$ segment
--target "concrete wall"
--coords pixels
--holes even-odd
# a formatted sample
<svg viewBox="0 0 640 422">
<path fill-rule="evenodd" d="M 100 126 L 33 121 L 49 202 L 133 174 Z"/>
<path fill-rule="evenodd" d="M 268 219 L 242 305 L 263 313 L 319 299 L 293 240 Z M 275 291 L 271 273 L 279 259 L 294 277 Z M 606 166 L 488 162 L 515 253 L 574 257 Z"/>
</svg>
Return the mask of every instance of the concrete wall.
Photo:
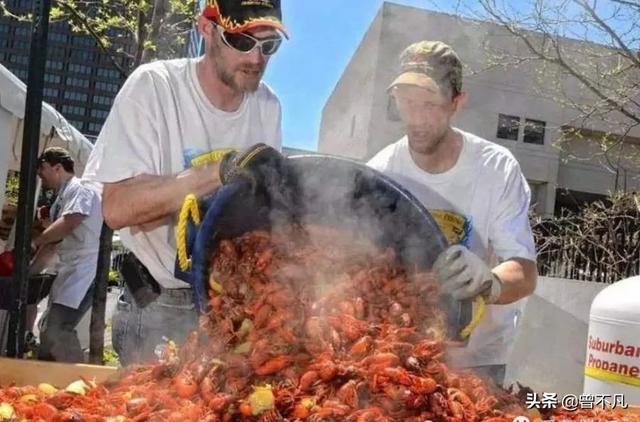
<svg viewBox="0 0 640 422">
<path fill-rule="evenodd" d="M 365 153 L 369 135 L 369 129 L 368 122 L 372 119 L 371 108 L 375 86 L 374 81 L 375 63 L 378 52 L 380 39 L 380 31 L 382 23 L 382 11 L 375 18 L 347 67 L 346 71 L 332 93 L 323 109 L 320 130 L 318 148 L 319 152 L 329 153 L 354 158 L 361 158 Z"/>
<path fill-rule="evenodd" d="M 596 295 L 609 285 L 596 283 L 544 277 L 540 277 L 535 293 L 524 301 L 523 311 L 518 321 L 518 327 L 514 346 L 507 368 L 505 386 L 518 382 L 540 392 L 554 392 L 561 395 L 582 393 L 590 306 Z"/>
</svg>

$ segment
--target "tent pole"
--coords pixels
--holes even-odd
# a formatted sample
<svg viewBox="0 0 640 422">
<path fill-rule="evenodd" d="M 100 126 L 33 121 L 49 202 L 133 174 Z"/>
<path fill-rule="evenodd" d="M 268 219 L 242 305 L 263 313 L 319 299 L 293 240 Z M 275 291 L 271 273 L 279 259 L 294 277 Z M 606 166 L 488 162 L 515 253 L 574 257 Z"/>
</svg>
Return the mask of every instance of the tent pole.
<svg viewBox="0 0 640 422">
<path fill-rule="evenodd" d="M 45 66 L 46 60 L 49 17 L 51 6 L 51 0 L 34 0 L 33 5 L 33 17 L 31 29 L 31 40 L 23 137 L 21 155 L 20 178 L 15 250 L 16 262 L 12 290 L 9 330 L 7 344 L 7 354 L 11 357 L 23 357 L 24 347 L 26 315 L 29 281 L 28 277 L 31 239 L 31 229 L 34 213 L 34 203 L 37 184 L 36 174 L 40 135 Z"/>
</svg>

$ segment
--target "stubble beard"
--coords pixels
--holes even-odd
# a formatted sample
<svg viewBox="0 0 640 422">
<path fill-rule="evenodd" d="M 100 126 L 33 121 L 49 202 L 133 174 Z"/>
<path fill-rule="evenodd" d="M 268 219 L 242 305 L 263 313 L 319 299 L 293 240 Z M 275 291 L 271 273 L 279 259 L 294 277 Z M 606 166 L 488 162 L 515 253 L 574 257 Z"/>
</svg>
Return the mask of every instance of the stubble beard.
<svg viewBox="0 0 640 422">
<path fill-rule="evenodd" d="M 444 132 L 433 137 L 430 142 L 426 142 L 422 141 L 412 142 L 412 138 L 411 135 L 408 135 L 409 145 L 413 151 L 419 154 L 427 155 L 431 155 L 437 152 L 437 151 L 441 146 L 446 138 L 447 134 L 447 129 Z"/>
<path fill-rule="evenodd" d="M 236 72 L 228 68 L 221 55 L 220 48 L 212 45 L 211 48 L 211 54 L 216 70 L 218 76 L 221 81 L 236 93 L 248 93 L 255 92 L 259 86 L 266 66 L 259 66 L 240 65 Z M 247 76 L 244 81 L 237 77 L 237 72 L 243 72 L 247 70 L 259 73 L 254 79 Z"/>
</svg>

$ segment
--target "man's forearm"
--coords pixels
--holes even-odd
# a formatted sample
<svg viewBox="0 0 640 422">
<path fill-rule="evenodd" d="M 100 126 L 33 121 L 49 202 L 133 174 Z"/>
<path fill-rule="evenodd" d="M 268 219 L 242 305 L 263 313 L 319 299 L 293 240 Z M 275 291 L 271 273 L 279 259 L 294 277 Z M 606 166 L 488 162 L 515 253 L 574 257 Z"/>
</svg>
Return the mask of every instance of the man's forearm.
<svg viewBox="0 0 640 422">
<path fill-rule="evenodd" d="M 500 264 L 493 269 L 493 273 L 496 274 L 502 283 L 502 290 L 499 298 L 496 304 L 508 304 L 532 294 L 536 287 L 538 274 L 536 262 L 521 258 L 512 258 Z"/>
<path fill-rule="evenodd" d="M 105 221 L 112 229 L 117 229 L 144 224 L 156 221 L 178 211 L 187 195 L 193 194 L 199 197 L 214 192 L 220 185 L 218 162 L 188 169 L 174 176 L 163 176 L 143 174 L 117 183 L 105 183 L 103 190 L 103 213 Z"/>
<path fill-rule="evenodd" d="M 75 228 L 79 226 L 86 217 L 81 214 L 69 214 L 58 219 L 53 223 L 37 237 L 33 241 L 34 246 L 38 247 L 49 244 L 55 243 L 63 239 L 72 232 Z"/>
</svg>

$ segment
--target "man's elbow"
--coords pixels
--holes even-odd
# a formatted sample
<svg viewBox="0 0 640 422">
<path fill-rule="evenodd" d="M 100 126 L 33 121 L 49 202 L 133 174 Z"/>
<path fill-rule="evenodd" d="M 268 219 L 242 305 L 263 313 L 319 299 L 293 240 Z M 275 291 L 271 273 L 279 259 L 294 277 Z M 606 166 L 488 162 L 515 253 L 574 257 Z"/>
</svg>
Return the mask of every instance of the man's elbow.
<svg viewBox="0 0 640 422">
<path fill-rule="evenodd" d="M 118 188 L 114 186 L 105 184 L 103 191 L 102 204 L 102 212 L 105 224 L 113 230 L 117 230 L 127 226 L 126 222 L 124 218 L 123 208 L 118 200 L 118 194 L 119 196 Z"/>
</svg>

